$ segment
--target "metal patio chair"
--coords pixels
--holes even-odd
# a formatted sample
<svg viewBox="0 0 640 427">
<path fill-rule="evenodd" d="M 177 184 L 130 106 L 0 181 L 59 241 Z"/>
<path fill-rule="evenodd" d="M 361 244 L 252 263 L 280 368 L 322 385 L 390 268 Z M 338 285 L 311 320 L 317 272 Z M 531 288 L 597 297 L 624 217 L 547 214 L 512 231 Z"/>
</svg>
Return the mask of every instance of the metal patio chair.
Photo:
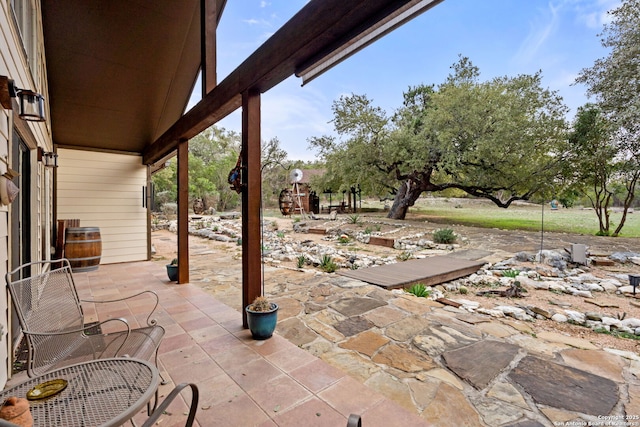
<svg viewBox="0 0 640 427">
<path fill-rule="evenodd" d="M 158 306 L 159 298 L 154 291 L 144 291 L 123 298 L 111 300 L 80 300 L 78 295 L 69 261 L 65 259 L 60 260 L 42 261 L 25 264 L 6 274 L 6 279 L 18 319 L 27 344 L 28 354 L 26 365 L 27 375 L 31 377 L 42 374 L 57 368 L 88 360 L 115 357 L 129 356 L 149 360 L 154 356 L 157 367 L 157 351 L 165 331 L 151 316 Z M 107 304 L 122 304 L 132 298 L 152 298 L 150 305 L 155 304 L 146 318 L 146 327 L 132 328 L 124 318 L 115 318 L 102 321 L 95 325 L 85 325 L 82 303 Z M 97 326 L 102 332 L 95 333 Z"/>
<path fill-rule="evenodd" d="M 199 391 L 197 385 L 193 383 L 182 383 L 175 386 L 173 390 L 169 394 L 158 406 L 141 427 L 152 427 L 157 425 L 159 418 L 165 414 L 168 407 L 175 398 L 187 387 L 191 387 L 191 401 L 189 408 L 188 417 L 185 424 L 185 427 L 192 427 L 194 422 L 197 410 L 199 398 Z"/>
</svg>

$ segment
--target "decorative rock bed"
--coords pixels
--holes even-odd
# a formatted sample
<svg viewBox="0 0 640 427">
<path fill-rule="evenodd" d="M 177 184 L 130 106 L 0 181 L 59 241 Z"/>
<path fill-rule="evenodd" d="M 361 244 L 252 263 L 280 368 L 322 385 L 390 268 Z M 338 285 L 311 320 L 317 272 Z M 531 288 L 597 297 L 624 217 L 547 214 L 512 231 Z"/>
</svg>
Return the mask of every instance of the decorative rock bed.
<svg viewBox="0 0 640 427">
<path fill-rule="evenodd" d="M 487 264 L 475 274 L 432 288 L 430 299 L 442 298 L 446 292 L 459 293 L 460 289 L 510 287 L 516 280 L 525 289 L 547 290 L 551 293 L 572 295 L 578 297 L 591 299 L 599 293 L 633 294 L 628 274 L 613 274 L 605 278 L 599 278 L 572 263 L 568 254 L 558 251 L 544 250 L 534 254 L 520 252 L 512 258 L 493 265 Z M 307 265 L 319 266 L 324 256 L 328 256 L 342 268 L 356 269 L 399 262 L 398 256 L 379 257 L 351 251 L 348 243 L 338 245 L 338 240 L 346 235 L 362 243 L 367 243 L 371 235 L 380 236 L 384 234 L 376 232 L 371 233 L 346 231 L 344 227 L 347 222 L 338 222 L 328 229 L 322 239 L 328 241 L 326 246 L 310 240 L 298 241 L 288 236 L 286 232 L 275 229 L 270 221 L 263 221 L 263 232 L 264 262 L 276 265 L 286 262 L 295 262 L 303 255 Z M 514 306 L 501 304 L 488 308 L 475 301 L 452 299 L 461 304 L 460 308 L 472 313 L 477 313 L 499 318 L 506 316 L 525 321 L 550 320 L 557 322 L 568 322 L 603 331 L 616 331 L 640 336 L 640 318 L 622 318 L 618 315 L 593 311 L 584 313 L 560 307 L 557 311 L 524 304 Z M 229 220 L 213 216 L 190 221 L 189 231 L 191 235 L 223 242 L 241 242 L 241 225 L 236 216 L 228 216 Z M 426 233 L 415 233 L 396 238 L 394 248 L 403 251 L 403 255 L 408 258 L 424 257 L 436 253 L 447 253 L 459 248 L 456 244 L 437 244 L 425 237 Z M 632 262 L 640 265 L 640 253 L 620 252 L 609 255 L 609 259 L 619 263 Z M 303 222 L 293 223 L 294 233 L 305 233 L 310 224 Z M 502 276 L 506 270 L 518 271 L 516 278 Z M 173 232 L 177 231 L 177 223 L 173 221 L 164 226 Z M 384 236 L 390 236 L 404 229 L 401 225 Z"/>
<path fill-rule="evenodd" d="M 560 252 L 546 250 L 534 255 L 521 253 L 510 259 L 492 266 L 488 265 L 473 275 L 447 283 L 444 287 L 447 291 L 456 292 L 462 287 L 508 287 L 517 281 L 524 289 L 547 290 L 553 294 L 568 294 L 578 297 L 592 299 L 599 293 L 614 293 L 620 295 L 629 295 L 633 293 L 633 287 L 629 285 L 629 275 L 612 273 L 610 277 L 599 278 L 581 268 L 571 267 L 570 257 Z M 614 331 L 636 335 L 640 335 L 640 318 L 624 318 L 624 315 L 597 312 L 593 311 L 583 313 L 561 307 L 557 310 L 548 310 L 538 307 L 524 304 L 515 306 L 501 305 L 488 309 L 468 303 L 464 300 L 453 300 L 462 303 L 462 308 L 470 312 L 485 314 L 494 317 L 502 317 L 507 316 L 526 321 L 543 320 L 549 319 L 558 322 L 568 322 L 602 331 Z M 610 258 L 618 262 L 638 259 L 640 254 L 614 253 Z M 503 277 L 505 270 L 518 271 L 517 277 Z"/>
</svg>

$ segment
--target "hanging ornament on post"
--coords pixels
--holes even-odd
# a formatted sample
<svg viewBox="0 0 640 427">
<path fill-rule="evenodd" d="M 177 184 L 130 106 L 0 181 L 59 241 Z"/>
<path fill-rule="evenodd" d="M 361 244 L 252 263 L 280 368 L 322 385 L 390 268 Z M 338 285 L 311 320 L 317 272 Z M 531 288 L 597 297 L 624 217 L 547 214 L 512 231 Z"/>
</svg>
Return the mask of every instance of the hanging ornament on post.
<svg viewBox="0 0 640 427">
<path fill-rule="evenodd" d="M 242 151 L 239 155 L 236 165 L 230 172 L 228 176 L 228 182 L 231 186 L 230 188 L 235 191 L 239 194 L 242 192 Z"/>
<path fill-rule="evenodd" d="M 7 169 L 9 170 L 0 176 L 0 205 L 9 205 L 14 201 L 17 196 L 19 192 L 19 188 L 13 183 L 12 179 L 20 174 L 11 169 Z"/>
</svg>

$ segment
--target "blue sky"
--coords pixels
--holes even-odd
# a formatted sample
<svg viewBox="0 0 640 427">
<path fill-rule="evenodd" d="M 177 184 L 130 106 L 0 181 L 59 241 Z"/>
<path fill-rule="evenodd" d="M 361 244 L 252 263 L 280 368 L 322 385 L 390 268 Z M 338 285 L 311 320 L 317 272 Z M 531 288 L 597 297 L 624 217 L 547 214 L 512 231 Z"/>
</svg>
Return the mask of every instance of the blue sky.
<svg viewBox="0 0 640 427">
<path fill-rule="evenodd" d="M 402 94 L 411 86 L 422 84 L 438 84 L 444 81 L 459 54 L 469 57 L 480 70 L 482 80 L 505 75 L 532 74 L 541 69 L 545 87 L 558 91 L 571 111 L 568 118 L 572 120 L 576 109 L 587 101 L 584 86 L 572 85 L 580 69 L 592 66 L 596 59 L 607 55 L 598 36 L 608 18 L 606 12 L 619 5 L 621 0 L 445 0 L 439 4 L 341 63 L 303 87 L 301 79 L 294 76 L 262 95 L 262 140 L 268 140 L 276 136 L 291 160 L 314 160 L 317 154 L 308 147 L 307 138 L 333 133 L 331 106 L 336 98 L 353 93 L 366 95 L 390 114 L 402 105 Z M 302 0 L 242 0 L 228 2 L 218 29 L 218 80 L 222 80 L 307 3 Z M 239 110 L 216 125 L 239 132 L 242 127 Z"/>
</svg>

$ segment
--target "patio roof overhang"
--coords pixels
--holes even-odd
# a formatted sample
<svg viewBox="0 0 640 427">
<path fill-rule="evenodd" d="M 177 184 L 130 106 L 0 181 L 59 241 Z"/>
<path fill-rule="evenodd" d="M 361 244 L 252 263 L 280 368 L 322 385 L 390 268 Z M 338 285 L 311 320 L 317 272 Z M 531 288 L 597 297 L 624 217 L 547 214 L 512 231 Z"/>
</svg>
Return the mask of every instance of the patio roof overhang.
<svg viewBox="0 0 640 427">
<path fill-rule="evenodd" d="M 132 0 L 88 1 L 83 0 L 42 0 L 43 25 L 48 83 L 48 94 L 53 140 L 57 146 L 141 153 L 182 116 L 195 83 L 201 62 L 201 0 L 160 1 Z M 220 7 L 224 7 L 224 0 L 209 0 Z"/>
<path fill-rule="evenodd" d="M 144 152 L 144 163 L 153 164 L 175 150 L 179 142 L 190 139 L 208 127 L 214 124 L 241 106 L 241 95 L 250 91 L 263 93 L 294 74 L 304 77 L 310 68 L 316 68 L 325 61 L 325 69 L 329 68 L 408 20 L 436 5 L 444 0 L 312 0 L 272 36 L 226 78 L 151 145 Z"/>
<path fill-rule="evenodd" d="M 415 13 L 416 4 L 424 11 L 443 0 L 312 0 L 217 86 L 208 82 L 209 92 L 190 112 L 184 113 L 202 63 L 215 75 L 215 57 L 202 60 L 207 55 L 202 48 L 202 40 L 215 37 L 215 26 L 220 19 L 227 0 L 185 0 L 175 1 L 115 0 L 92 2 L 81 0 L 42 0 L 43 24 L 48 80 L 48 94 L 53 140 L 57 146 L 125 152 L 144 153 L 144 164 L 153 164 L 172 154 L 180 140 L 190 139 L 241 106 L 241 94 L 250 89 L 263 93 L 293 74 L 304 76 L 310 66 L 329 58 L 336 63 L 354 52 L 363 40 L 367 44 L 381 34 L 380 23 L 388 23 L 391 30 L 401 23 L 403 15 Z M 203 3 L 217 11 L 214 25 L 202 25 Z"/>
</svg>

